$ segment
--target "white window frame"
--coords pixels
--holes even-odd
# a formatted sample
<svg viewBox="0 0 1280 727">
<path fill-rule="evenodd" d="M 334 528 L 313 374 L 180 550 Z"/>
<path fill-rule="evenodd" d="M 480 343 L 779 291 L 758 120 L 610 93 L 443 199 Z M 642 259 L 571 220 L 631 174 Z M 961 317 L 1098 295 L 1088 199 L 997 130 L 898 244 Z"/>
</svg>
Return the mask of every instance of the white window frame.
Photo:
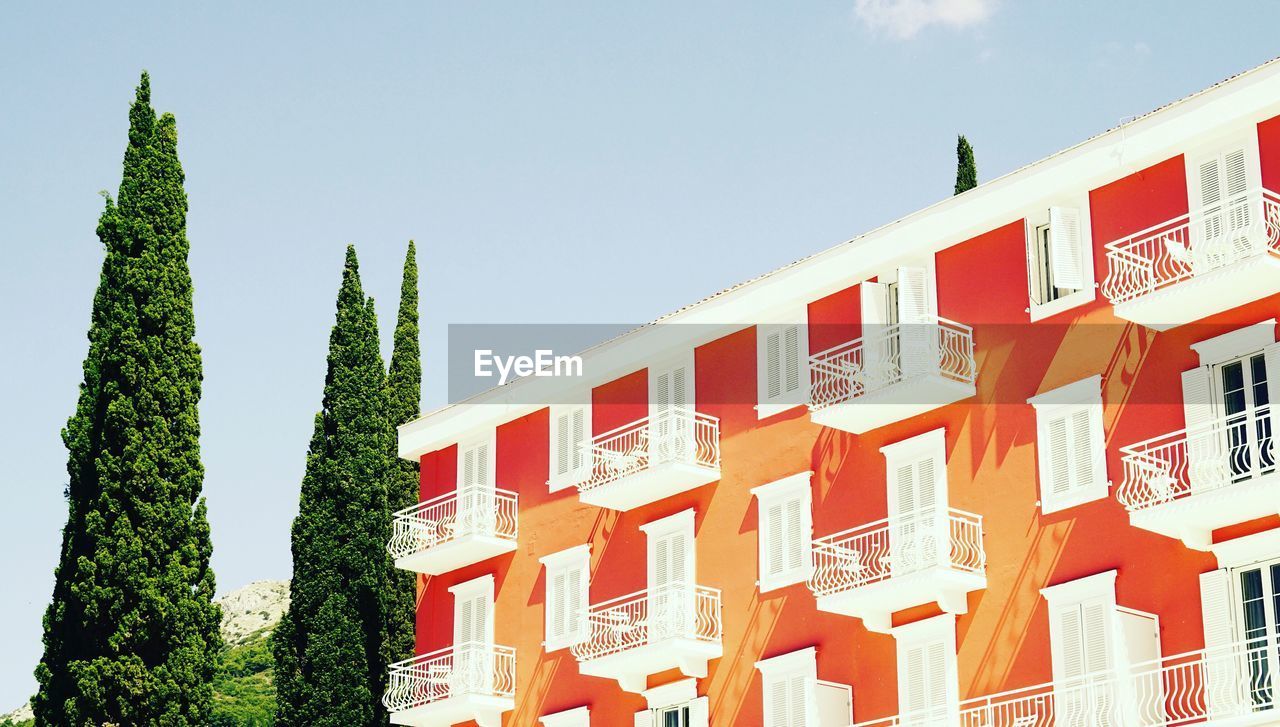
<svg viewBox="0 0 1280 727">
<path fill-rule="evenodd" d="M 814 689 L 817 683 L 816 648 L 811 646 L 806 648 L 786 653 L 756 662 L 755 667 L 760 671 L 762 679 L 763 724 L 770 726 L 784 724 L 788 727 L 804 727 L 811 724 L 817 724 L 817 717 L 813 708 L 815 699 Z M 775 687 L 783 682 L 787 701 L 796 697 L 791 688 L 791 682 L 796 679 L 802 679 L 804 685 L 802 693 L 804 704 L 802 722 L 793 725 L 790 716 L 789 703 L 780 707 L 786 711 L 781 715 L 776 714 L 780 708 L 773 698 Z"/>
<path fill-rule="evenodd" d="M 813 536 L 811 471 L 795 474 L 752 489 L 751 493 L 757 498 L 758 524 L 758 586 L 760 593 L 807 581 L 812 572 L 812 544 Z M 784 559 L 791 543 L 783 541 L 782 553 L 770 553 L 769 543 L 772 538 L 772 528 L 768 516 L 769 511 L 775 507 L 783 508 L 782 537 L 789 535 L 796 541 L 801 554 L 801 564 L 797 567 L 788 567 L 784 564 L 776 574 L 769 574 L 772 558 Z M 799 528 L 797 533 L 788 533 L 785 517 L 788 506 L 799 507 Z"/>
<path fill-rule="evenodd" d="M 1257 323 L 1242 327 L 1214 337 L 1191 344 L 1190 348 L 1197 353 L 1202 366 L 1213 366 L 1260 352 L 1268 346 L 1276 342 L 1277 318 L 1270 318 Z"/>
<path fill-rule="evenodd" d="M 459 490 L 463 488 L 464 466 L 464 460 L 466 452 L 479 446 L 488 444 L 486 460 L 487 481 L 478 484 L 491 488 L 495 488 L 497 479 L 496 472 L 496 429 L 491 429 L 486 432 L 466 440 L 460 440 L 457 445 L 457 457 L 455 479 L 455 489 Z"/>
<path fill-rule="evenodd" d="M 1203 206 L 1201 193 L 1200 166 L 1209 159 L 1219 157 L 1237 149 L 1244 149 L 1247 180 L 1246 190 L 1256 190 L 1262 187 L 1259 141 L 1255 124 L 1249 124 L 1247 130 L 1231 132 L 1212 139 L 1184 152 L 1183 157 L 1189 210 L 1197 210 Z"/>
<path fill-rule="evenodd" d="M 592 440 L 592 406 L 588 404 L 552 404 L 549 411 L 549 476 L 547 482 L 549 492 L 556 492 L 576 485 L 586 479 L 590 472 L 591 462 L 590 444 Z M 569 442 L 570 465 L 564 474 L 559 473 L 559 458 L 560 438 L 558 424 L 561 417 L 567 416 L 572 417 L 576 412 L 581 412 L 583 424 L 583 436 L 581 442 Z M 583 447 L 582 460 L 577 468 L 572 466 L 574 446 Z"/>
<path fill-rule="evenodd" d="M 659 539 L 683 530 L 687 537 L 687 548 L 684 555 L 687 574 L 690 580 L 689 587 L 693 586 L 696 573 L 695 511 L 691 508 L 641 525 L 638 527 L 647 537 L 646 551 L 647 557 L 647 583 L 649 588 L 653 589 L 656 578 L 656 560 L 655 547 Z"/>
<path fill-rule="evenodd" d="M 538 719 L 542 727 L 590 727 L 590 711 L 587 705 L 543 716 Z"/>
<path fill-rule="evenodd" d="M 1044 515 L 1108 497 L 1110 485 L 1107 470 L 1100 375 L 1095 375 L 1037 395 L 1027 400 L 1035 409 L 1037 440 L 1036 447 L 1041 510 Z M 1053 463 L 1050 456 L 1048 428 L 1051 422 L 1064 418 L 1069 419 L 1082 411 L 1088 414 L 1088 443 L 1094 475 L 1092 483 L 1073 483 L 1065 494 L 1053 495 L 1051 484 Z M 1068 461 L 1069 478 L 1075 479 L 1075 470 Z M 1068 428 L 1068 436 L 1074 436 Z"/>
<path fill-rule="evenodd" d="M 666 403 L 654 401 L 654 395 L 658 376 L 682 367 L 686 368 L 686 392 L 689 411 L 694 411 L 696 406 L 696 374 L 695 355 L 693 350 L 688 350 L 675 355 L 664 358 L 655 364 L 647 367 L 648 412 L 651 418 L 667 407 Z"/>
<path fill-rule="evenodd" d="M 958 660 L 956 634 L 956 619 L 954 614 L 943 614 L 893 628 L 891 632 L 897 643 L 897 664 L 899 711 L 901 715 L 907 716 L 908 709 L 905 703 L 907 683 L 904 657 L 908 649 L 941 641 L 947 643 L 944 652 L 944 673 L 934 677 L 941 679 L 944 695 L 945 709 L 958 720 L 959 702 Z M 923 720 L 926 724 L 942 723 L 931 720 Z"/>
<path fill-rule="evenodd" d="M 547 653 L 579 643 L 588 636 L 587 612 L 589 608 L 590 544 L 583 544 L 548 555 L 539 559 L 545 570 L 544 625 L 544 648 Z M 562 607 L 568 609 L 570 601 L 562 606 L 554 597 L 553 580 L 562 576 L 567 579 L 570 572 L 575 570 L 579 571 L 576 600 L 581 605 L 577 613 L 565 612 L 565 633 L 554 634 L 554 621 L 557 609 Z"/>
<path fill-rule="evenodd" d="M 1036 322 L 1093 301 L 1097 296 L 1097 290 L 1089 201 L 1087 194 L 1047 202 L 1032 209 L 1024 216 L 1024 229 L 1029 299 L 1028 313 L 1031 321 Z M 1039 284 L 1040 270 L 1045 262 L 1040 259 L 1041 243 L 1039 237 L 1039 230 L 1049 225 L 1055 210 L 1074 211 L 1078 216 L 1079 224 L 1082 286 L 1052 301 L 1036 303 L 1030 294 L 1030 289 Z"/>
<path fill-rule="evenodd" d="M 689 727 L 709 727 L 709 698 L 697 696 L 696 679 L 690 678 L 661 685 L 641 692 L 646 701 L 647 708 L 635 714 L 634 727 L 660 727 L 655 717 L 662 710 L 681 707 L 688 707 L 690 712 Z"/>
<path fill-rule="evenodd" d="M 757 404 L 755 408 L 759 420 L 808 404 L 810 390 L 808 324 L 807 304 L 773 320 L 762 322 L 756 326 L 757 372 Z M 783 381 L 778 395 L 770 397 L 768 390 L 768 355 L 767 344 L 769 336 L 776 334 L 780 335 L 779 358 L 779 378 L 781 382 L 787 367 L 787 362 L 781 342 L 789 329 L 794 329 L 796 340 L 796 373 L 798 384 L 794 390 L 788 391 Z"/>
</svg>

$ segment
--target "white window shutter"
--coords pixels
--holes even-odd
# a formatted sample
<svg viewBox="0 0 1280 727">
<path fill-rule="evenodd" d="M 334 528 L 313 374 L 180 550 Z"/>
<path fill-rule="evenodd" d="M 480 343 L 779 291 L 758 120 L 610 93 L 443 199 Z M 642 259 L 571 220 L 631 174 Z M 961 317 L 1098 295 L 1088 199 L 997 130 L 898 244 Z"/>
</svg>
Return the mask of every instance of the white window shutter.
<svg viewBox="0 0 1280 727">
<path fill-rule="evenodd" d="M 1072 490 L 1068 417 L 1062 416 L 1054 416 L 1046 421 L 1044 428 L 1045 437 L 1044 454 L 1046 465 L 1044 469 L 1048 476 L 1049 491 L 1054 496 L 1064 496 Z"/>
<path fill-rule="evenodd" d="M 709 727 L 709 697 L 700 697 L 693 700 L 689 703 L 690 711 L 690 727 Z"/>
<path fill-rule="evenodd" d="M 934 309 L 929 270 L 917 267 L 900 267 L 899 272 L 898 287 L 900 368 L 903 379 L 936 371 L 939 365 L 937 346 L 936 317 Z"/>
<path fill-rule="evenodd" d="M 1110 622 L 1108 616 L 1110 605 L 1100 599 L 1082 603 L 1083 643 L 1087 673 L 1094 673 L 1111 669 L 1111 643 Z"/>
<path fill-rule="evenodd" d="M 553 472 L 558 477 L 565 477 L 571 472 L 572 454 L 571 450 L 573 439 L 571 430 L 572 420 L 572 412 L 561 410 L 556 413 L 553 432 L 554 441 L 553 452 Z"/>
<path fill-rule="evenodd" d="M 572 465 L 572 471 L 578 479 L 585 479 L 583 475 L 588 463 L 586 450 L 587 440 L 587 410 L 584 405 L 573 409 L 570 431 L 570 454 Z"/>
<path fill-rule="evenodd" d="M 940 639 L 927 644 L 925 648 L 926 671 L 927 677 L 927 695 L 928 707 L 931 711 L 945 707 L 947 703 L 947 691 L 944 685 L 946 670 L 946 658 L 947 644 Z"/>
<path fill-rule="evenodd" d="M 801 673 L 790 677 L 787 681 L 789 727 L 807 727 L 808 723 L 807 709 L 809 700 L 808 687 L 808 678 Z"/>
<path fill-rule="evenodd" d="M 476 482 L 476 451 L 474 447 L 468 447 L 462 451 L 462 465 L 460 475 L 459 490 L 474 485 Z"/>
<path fill-rule="evenodd" d="M 1093 407 L 1078 409 L 1069 415 L 1071 446 L 1072 483 L 1075 488 L 1085 487 L 1095 484 L 1096 466 L 1093 430 Z"/>
<path fill-rule="evenodd" d="M 1227 657 L 1236 639 L 1234 616 L 1236 606 L 1231 595 L 1230 572 L 1224 568 L 1200 574 L 1201 605 L 1205 648 L 1208 654 L 1204 671 L 1204 687 L 1206 706 L 1211 717 L 1215 715 L 1229 716 L 1241 714 L 1241 698 L 1245 691 L 1245 685 L 1241 684 L 1242 673 L 1236 670 L 1235 660 Z"/>
<path fill-rule="evenodd" d="M 547 639 L 553 641 L 561 639 L 565 636 L 568 627 L 566 618 L 567 602 L 567 573 L 563 570 L 559 570 L 551 576 L 551 586 L 549 594 L 547 607 L 550 618 L 550 623 L 548 628 Z"/>
<path fill-rule="evenodd" d="M 1269 405 L 1273 407 L 1272 412 L 1273 421 L 1275 421 L 1274 416 L 1275 407 L 1280 407 L 1280 343 L 1274 343 L 1265 347 L 1263 352 L 1265 369 L 1267 378 L 1267 389 Z"/>
<path fill-rule="evenodd" d="M 1049 243 L 1051 248 L 1053 283 L 1056 287 L 1080 290 L 1084 288 L 1085 253 L 1080 211 L 1074 208 L 1058 207 L 1050 207 L 1049 212 Z"/>
<path fill-rule="evenodd" d="M 766 395 L 768 402 L 776 401 L 783 392 L 782 369 L 782 351 L 781 332 L 775 331 L 766 334 L 765 345 L 765 359 Z"/>
<path fill-rule="evenodd" d="M 793 395 L 801 390 L 801 377 L 802 353 L 800 347 L 800 330 L 798 325 L 792 325 L 783 330 L 782 337 L 782 351 L 783 357 L 782 390 L 785 395 Z"/>
<path fill-rule="evenodd" d="M 653 711 L 647 709 L 634 713 L 634 727 L 655 727 L 652 712 Z"/>
<path fill-rule="evenodd" d="M 889 319 L 888 312 L 889 295 L 888 297 L 888 285 L 873 282 L 864 282 L 860 284 L 861 310 L 861 320 L 865 336 L 868 332 L 865 328 L 886 325 Z"/>
<path fill-rule="evenodd" d="M 575 644 L 586 637 L 586 605 L 584 601 L 584 594 L 587 575 L 582 567 L 575 566 L 569 570 L 566 579 L 566 597 L 565 602 L 567 634 Z"/>
<path fill-rule="evenodd" d="M 765 710 L 768 715 L 767 727 L 790 727 L 791 712 L 789 684 L 787 678 L 775 678 L 770 681 L 766 696 L 769 701 Z"/>
<path fill-rule="evenodd" d="M 803 531 L 803 502 L 801 498 L 792 498 L 785 503 L 785 520 L 784 547 L 785 561 L 784 566 L 787 571 L 794 572 L 804 568 L 804 548 L 806 537 Z"/>
<path fill-rule="evenodd" d="M 1041 281 L 1039 242 L 1036 238 L 1036 228 L 1028 219 L 1024 218 L 1024 237 L 1028 275 L 1028 287 L 1029 303 L 1033 306 L 1042 304 L 1040 285 Z"/>
<path fill-rule="evenodd" d="M 922 267 L 899 267 L 898 272 L 898 292 L 899 322 L 903 324 L 914 324 L 931 322 L 933 309 L 929 271 Z"/>
<path fill-rule="evenodd" d="M 1216 156 L 1203 162 L 1199 166 L 1199 178 L 1200 204 L 1204 207 L 1210 207 L 1221 202 L 1223 197 L 1222 190 L 1222 179 L 1220 158 Z"/>
<path fill-rule="evenodd" d="M 1188 480 L 1192 489 L 1211 488 L 1217 485 L 1222 471 L 1226 466 L 1225 442 L 1220 442 L 1217 437 L 1203 433 L 1198 436 L 1193 435 L 1188 438 L 1186 451 Z M 1199 367 L 1182 372 L 1184 420 L 1187 430 L 1197 430 L 1215 419 L 1215 409 L 1212 398 L 1212 375 L 1210 367 Z"/>
<path fill-rule="evenodd" d="M 488 485 L 493 483 L 493 474 L 490 470 L 490 445 L 487 441 L 477 447 L 476 457 L 477 461 L 477 484 L 482 485 Z"/>
<path fill-rule="evenodd" d="M 904 653 L 899 665 L 899 676 L 902 686 L 902 695 L 900 708 L 909 714 L 915 714 L 925 709 L 929 702 L 928 696 L 927 667 L 925 650 L 925 644 L 908 646 L 904 648 Z"/>
<path fill-rule="evenodd" d="M 784 550 L 786 546 L 786 539 L 784 531 L 784 505 L 780 502 L 773 502 L 766 507 L 765 537 L 766 541 L 766 572 L 768 576 L 777 576 L 782 573 L 784 566 Z"/>
</svg>

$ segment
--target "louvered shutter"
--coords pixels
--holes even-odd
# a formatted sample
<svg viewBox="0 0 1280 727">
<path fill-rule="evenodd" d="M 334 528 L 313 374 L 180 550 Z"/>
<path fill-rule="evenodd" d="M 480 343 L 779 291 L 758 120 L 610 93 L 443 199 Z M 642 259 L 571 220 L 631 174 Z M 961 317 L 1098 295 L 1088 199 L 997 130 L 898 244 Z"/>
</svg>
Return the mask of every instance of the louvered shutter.
<svg viewBox="0 0 1280 727">
<path fill-rule="evenodd" d="M 941 716 L 941 712 L 947 705 L 947 691 L 945 686 L 946 664 L 946 654 L 948 646 L 944 641 L 936 640 L 927 644 L 925 650 L 927 691 L 926 695 L 927 703 L 931 716 L 936 718 Z"/>
<path fill-rule="evenodd" d="M 800 345 L 800 330 L 798 325 L 792 325 L 784 329 L 782 337 L 783 361 L 783 394 L 793 399 L 795 394 L 801 391 L 802 380 L 801 375 L 802 353 Z"/>
<path fill-rule="evenodd" d="M 1206 658 L 1204 672 L 1204 694 L 1209 717 L 1238 715 L 1242 713 L 1244 686 L 1241 682 L 1244 672 L 1244 655 L 1237 659 L 1231 657 L 1236 639 L 1234 616 L 1236 606 L 1231 596 L 1230 572 L 1224 568 L 1200 574 L 1201 607 Z"/>
<path fill-rule="evenodd" d="M 1199 168 L 1199 185 L 1202 222 L 1198 229 L 1204 241 L 1218 241 L 1223 232 L 1223 217 L 1220 205 L 1223 199 L 1221 161 L 1218 156 L 1200 163 Z"/>
<path fill-rule="evenodd" d="M 554 472 L 557 477 L 564 478 L 568 477 L 573 467 L 573 454 L 572 449 L 576 441 L 572 435 L 573 411 L 559 410 L 555 418 Z"/>
<path fill-rule="evenodd" d="M 1248 190 L 1248 176 L 1245 150 L 1241 148 L 1225 153 L 1223 158 L 1224 189 L 1227 203 L 1227 222 L 1234 241 L 1237 233 L 1242 233 L 1248 230 L 1252 218 L 1249 200 L 1244 196 Z M 1248 249 L 1236 250 L 1245 254 Z"/>
<path fill-rule="evenodd" d="M 1052 283 L 1055 287 L 1079 290 L 1084 289 L 1085 254 L 1080 211 L 1074 208 L 1058 207 L 1050 207 L 1049 212 L 1049 239 L 1053 279 Z"/>
<path fill-rule="evenodd" d="M 791 727 L 791 710 L 789 684 L 789 680 L 784 678 L 776 678 L 771 680 L 768 695 L 770 702 L 768 709 L 769 716 L 768 727 Z"/>
<path fill-rule="evenodd" d="M 936 348 L 937 327 L 932 304 L 932 293 L 928 269 L 913 267 L 900 267 L 898 274 L 898 309 L 901 376 L 905 379 L 935 371 L 939 364 Z"/>
<path fill-rule="evenodd" d="M 1192 490 L 1210 489 L 1220 484 L 1228 472 L 1226 441 L 1222 440 L 1226 432 L 1221 429 L 1210 429 L 1207 425 L 1215 419 L 1215 408 L 1212 398 L 1212 376 L 1210 367 L 1199 367 L 1182 372 L 1184 419 L 1188 433 L 1186 449 L 1187 463 L 1187 476 Z"/>
<path fill-rule="evenodd" d="M 947 558 L 949 543 L 945 530 L 947 523 L 945 515 L 944 503 L 939 502 L 938 463 L 935 457 L 930 456 L 919 460 L 915 466 L 918 491 L 917 498 L 920 524 L 921 566 L 930 566 Z"/>
<path fill-rule="evenodd" d="M 1055 497 L 1065 495 L 1071 491 L 1071 471 L 1069 455 L 1070 451 L 1067 416 L 1054 416 L 1046 422 L 1044 429 L 1046 437 L 1044 457 L 1047 465 L 1044 469 L 1048 476 L 1047 480 L 1051 494 Z"/>
<path fill-rule="evenodd" d="M 808 698 L 807 687 L 808 679 L 802 674 L 792 675 L 787 681 L 788 703 L 788 711 L 789 727 L 807 727 L 807 708 Z"/>
<path fill-rule="evenodd" d="M 487 442 L 479 444 L 476 448 L 476 480 L 475 484 L 486 486 L 493 484 L 492 474 L 489 470 L 490 464 L 489 449 L 491 445 Z"/>
<path fill-rule="evenodd" d="M 769 576 L 777 576 L 781 574 L 784 568 L 784 550 L 786 546 L 786 535 L 784 531 L 784 504 L 780 502 L 773 502 L 766 507 L 766 571 Z"/>
<path fill-rule="evenodd" d="M 551 585 L 548 605 L 550 620 L 547 637 L 551 641 L 559 641 L 566 635 L 568 628 L 567 616 L 568 582 L 568 573 L 564 570 L 557 570 L 551 577 Z"/>
<path fill-rule="evenodd" d="M 456 646 L 474 640 L 474 620 L 475 616 L 473 608 L 475 598 L 455 598 L 455 631 L 454 638 Z"/>
<path fill-rule="evenodd" d="M 776 401 L 781 395 L 783 390 L 782 371 L 782 351 L 781 332 L 774 331 L 766 334 L 765 345 L 765 357 L 766 395 L 768 401 Z"/>
<path fill-rule="evenodd" d="M 459 489 L 464 489 L 474 485 L 477 481 L 477 475 L 476 448 L 472 446 L 466 448 L 463 452 L 461 478 Z"/>
<path fill-rule="evenodd" d="M 587 440 L 587 428 L 586 419 L 587 411 L 585 407 L 578 407 L 573 410 L 570 431 L 570 454 L 572 465 L 572 471 L 576 479 L 580 480 L 585 479 L 584 472 L 588 465 L 586 448 Z"/>
<path fill-rule="evenodd" d="M 919 715 L 929 704 L 928 694 L 927 669 L 925 644 L 904 646 L 900 669 L 900 675 L 902 695 L 900 708 L 910 715 Z"/>
<path fill-rule="evenodd" d="M 567 571 L 565 581 L 565 589 L 566 635 L 573 643 L 577 643 L 586 636 L 586 605 L 583 599 L 584 586 L 587 576 L 582 567 L 576 565 Z"/>
<path fill-rule="evenodd" d="M 803 502 L 801 498 L 792 498 L 785 502 L 785 532 L 784 539 L 785 567 L 787 571 L 793 572 L 804 568 L 804 559 L 806 535 L 803 531 Z"/>
</svg>

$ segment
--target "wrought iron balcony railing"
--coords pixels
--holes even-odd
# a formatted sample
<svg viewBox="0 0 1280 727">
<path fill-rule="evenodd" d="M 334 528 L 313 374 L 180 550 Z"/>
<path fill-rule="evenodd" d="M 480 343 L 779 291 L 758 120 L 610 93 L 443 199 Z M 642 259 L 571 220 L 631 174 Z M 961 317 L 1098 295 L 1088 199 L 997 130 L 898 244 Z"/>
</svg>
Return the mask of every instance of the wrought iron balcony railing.
<svg viewBox="0 0 1280 727">
<path fill-rule="evenodd" d="M 814 570 L 808 585 L 817 597 L 827 596 L 938 566 L 964 572 L 981 573 L 985 567 L 985 552 L 982 540 L 982 517 L 955 509 L 923 511 L 890 519 L 885 519 L 815 540 L 813 546 Z"/>
<path fill-rule="evenodd" d="M 510 647 L 473 642 L 456 645 L 390 665 L 388 686 L 383 698 L 383 704 L 389 712 L 401 712 L 422 707 L 460 696 L 513 697 L 515 686 L 515 650 Z"/>
<path fill-rule="evenodd" d="M 393 517 L 392 535 L 387 547 L 393 558 L 403 558 L 447 544 L 469 535 L 480 535 L 514 542 L 517 536 L 517 493 L 481 486 L 475 486 L 448 493 L 395 513 Z"/>
<path fill-rule="evenodd" d="M 586 479 L 578 484 L 579 491 L 585 493 L 670 463 L 719 471 L 720 465 L 719 419 L 687 409 L 667 409 L 597 436 L 587 445 L 591 467 Z"/>
<path fill-rule="evenodd" d="M 863 337 L 813 355 L 810 359 L 811 382 L 810 409 L 816 411 L 839 404 L 849 403 L 922 375 L 930 375 L 961 383 L 973 384 L 976 374 L 972 330 L 969 326 L 937 317 L 933 322 L 872 327 Z"/>
<path fill-rule="evenodd" d="M 721 602 L 719 590 L 702 586 L 683 584 L 669 584 L 653 590 L 645 590 L 593 605 L 588 610 L 588 631 L 585 639 L 571 647 L 572 654 L 580 661 L 588 661 L 673 639 L 684 639 L 718 644 L 722 637 Z"/>
<path fill-rule="evenodd" d="M 1280 197 L 1269 190 L 1255 189 L 1232 197 L 1219 204 L 1201 208 L 1107 244 L 1108 273 L 1101 290 L 1114 305 L 1125 303 L 1200 275 L 1219 270 L 1243 260 L 1263 254 L 1280 255 Z"/>
<path fill-rule="evenodd" d="M 1277 457 L 1271 406 L 1262 406 L 1186 429 L 1120 448 L 1125 477 L 1115 496 L 1131 511 L 1140 511 L 1201 493 L 1218 491 L 1252 481 L 1263 475 L 1275 472 Z"/>
</svg>

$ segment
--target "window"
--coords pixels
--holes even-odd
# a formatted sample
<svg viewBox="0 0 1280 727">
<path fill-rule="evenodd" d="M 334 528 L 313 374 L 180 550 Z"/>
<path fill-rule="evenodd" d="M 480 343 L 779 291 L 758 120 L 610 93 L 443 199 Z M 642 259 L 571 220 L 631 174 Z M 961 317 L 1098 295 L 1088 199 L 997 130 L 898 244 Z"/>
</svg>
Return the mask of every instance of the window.
<svg viewBox="0 0 1280 727">
<path fill-rule="evenodd" d="M 495 460 L 494 431 L 485 436 L 467 443 L 460 443 L 458 447 L 457 485 L 459 491 L 481 485 L 492 489 L 495 485 Z"/>
<path fill-rule="evenodd" d="M 1087 203 L 1076 206 L 1052 206 L 1028 215 L 1025 220 L 1030 308 L 1031 320 L 1038 320 L 1092 300 L 1095 296 L 1092 248 L 1088 232 Z"/>
<path fill-rule="evenodd" d="M 685 679 L 649 689 L 643 692 L 648 708 L 634 714 L 634 727 L 709 727 L 709 700 L 705 697 L 697 697 L 696 679 Z"/>
<path fill-rule="evenodd" d="M 1115 675 L 1129 673 L 1132 667 L 1159 659 L 1159 626 L 1156 616 L 1117 606 L 1115 595 L 1115 570 L 1041 589 L 1049 608 L 1050 645 L 1057 715 L 1067 724 L 1112 727 L 1138 723 L 1137 714 L 1150 714 L 1159 707 L 1149 700 L 1162 699 L 1157 693 L 1123 694 L 1125 681 Z"/>
<path fill-rule="evenodd" d="M 759 590 L 763 592 L 808 580 L 811 569 L 812 528 L 810 472 L 804 472 L 755 488 L 751 492 L 757 497 L 759 518 L 758 534 L 759 568 Z"/>
<path fill-rule="evenodd" d="M 1277 623 L 1280 606 L 1280 561 L 1273 559 L 1237 567 L 1206 572 L 1200 575 L 1201 598 L 1206 654 L 1205 681 L 1209 715 L 1226 717 L 1277 708 L 1273 676 L 1280 667 L 1277 645 L 1280 641 L 1280 627 Z"/>
<path fill-rule="evenodd" d="M 807 403 L 809 391 L 807 311 L 800 311 L 788 317 L 788 322 L 764 324 L 757 327 L 757 382 L 758 386 L 757 413 L 759 418 L 764 418 Z"/>
<path fill-rule="evenodd" d="M 903 723 L 933 727 L 948 727 L 959 722 L 958 707 L 959 699 L 954 616 L 949 614 L 927 619 L 895 628 L 893 633 L 897 641 L 897 659 L 899 707 Z"/>
<path fill-rule="evenodd" d="M 650 465 L 663 462 L 692 460 L 696 453 L 694 418 L 694 360 L 691 354 L 675 362 L 649 368 L 649 412 L 650 416 L 649 447 Z"/>
<path fill-rule="evenodd" d="M 810 718 L 808 705 L 811 700 L 811 688 L 816 682 L 816 648 L 811 647 L 756 662 L 756 667 L 761 672 L 763 685 L 763 711 L 764 727 L 806 727 L 817 722 Z"/>
<path fill-rule="evenodd" d="M 1247 237 L 1252 222 L 1261 212 L 1261 201 L 1256 191 L 1261 185 L 1256 138 L 1252 136 L 1247 140 L 1241 139 L 1203 154 L 1187 156 L 1189 207 L 1192 211 L 1190 248 L 1182 248 L 1192 266 L 1214 267 L 1231 262 L 1236 254 L 1258 251 L 1249 249 Z"/>
<path fill-rule="evenodd" d="M 861 382 L 867 389 L 872 390 L 897 383 L 906 378 L 937 369 L 936 336 L 928 325 L 937 323 L 935 273 L 931 262 L 927 265 L 897 267 L 891 274 L 896 277 L 888 282 L 864 282 L 860 284 L 862 311 L 863 341 Z"/>
<path fill-rule="evenodd" d="M 950 547 L 944 429 L 938 429 L 881 448 L 886 458 L 889 526 L 889 566 L 891 575 L 897 575 L 948 562 Z"/>
<path fill-rule="evenodd" d="M 542 727 L 590 727 L 590 709 L 584 706 L 544 716 L 539 719 Z"/>
<path fill-rule="evenodd" d="M 590 452 L 591 410 L 589 405 L 553 405 L 550 410 L 550 476 L 548 483 L 550 491 L 554 492 L 586 480 L 591 466 Z"/>
<path fill-rule="evenodd" d="M 1106 474 L 1104 436 L 1102 422 L 1101 376 L 1094 376 L 1035 396 L 1027 401 L 1035 408 L 1037 420 L 1037 452 L 1039 463 L 1040 503 L 1042 512 L 1046 514 L 1106 497 L 1109 485 Z"/>
<path fill-rule="evenodd" d="M 544 647 L 548 652 L 578 643 L 588 636 L 587 613 L 590 549 L 588 545 L 580 545 L 539 559 L 546 569 L 545 620 L 545 636 Z"/>
<path fill-rule="evenodd" d="M 494 599 L 494 575 L 487 575 L 454 586 L 449 589 L 454 598 L 453 649 L 452 673 L 450 677 L 450 691 L 460 693 L 488 693 L 492 690 L 494 675 L 492 648 L 494 641 L 493 607 Z"/>
<path fill-rule="evenodd" d="M 1275 343 L 1275 320 L 1268 320 L 1192 345 L 1203 365 L 1182 373 L 1184 416 L 1189 433 L 1187 448 L 1189 486 L 1193 491 L 1208 490 L 1242 481 L 1275 471 L 1276 457 L 1270 400 L 1280 388 L 1280 344 Z"/>
<path fill-rule="evenodd" d="M 683 634 L 693 628 L 693 602 L 695 562 L 694 541 L 694 511 L 690 509 L 640 526 L 647 537 L 648 564 L 649 624 L 650 634 Z"/>
</svg>

